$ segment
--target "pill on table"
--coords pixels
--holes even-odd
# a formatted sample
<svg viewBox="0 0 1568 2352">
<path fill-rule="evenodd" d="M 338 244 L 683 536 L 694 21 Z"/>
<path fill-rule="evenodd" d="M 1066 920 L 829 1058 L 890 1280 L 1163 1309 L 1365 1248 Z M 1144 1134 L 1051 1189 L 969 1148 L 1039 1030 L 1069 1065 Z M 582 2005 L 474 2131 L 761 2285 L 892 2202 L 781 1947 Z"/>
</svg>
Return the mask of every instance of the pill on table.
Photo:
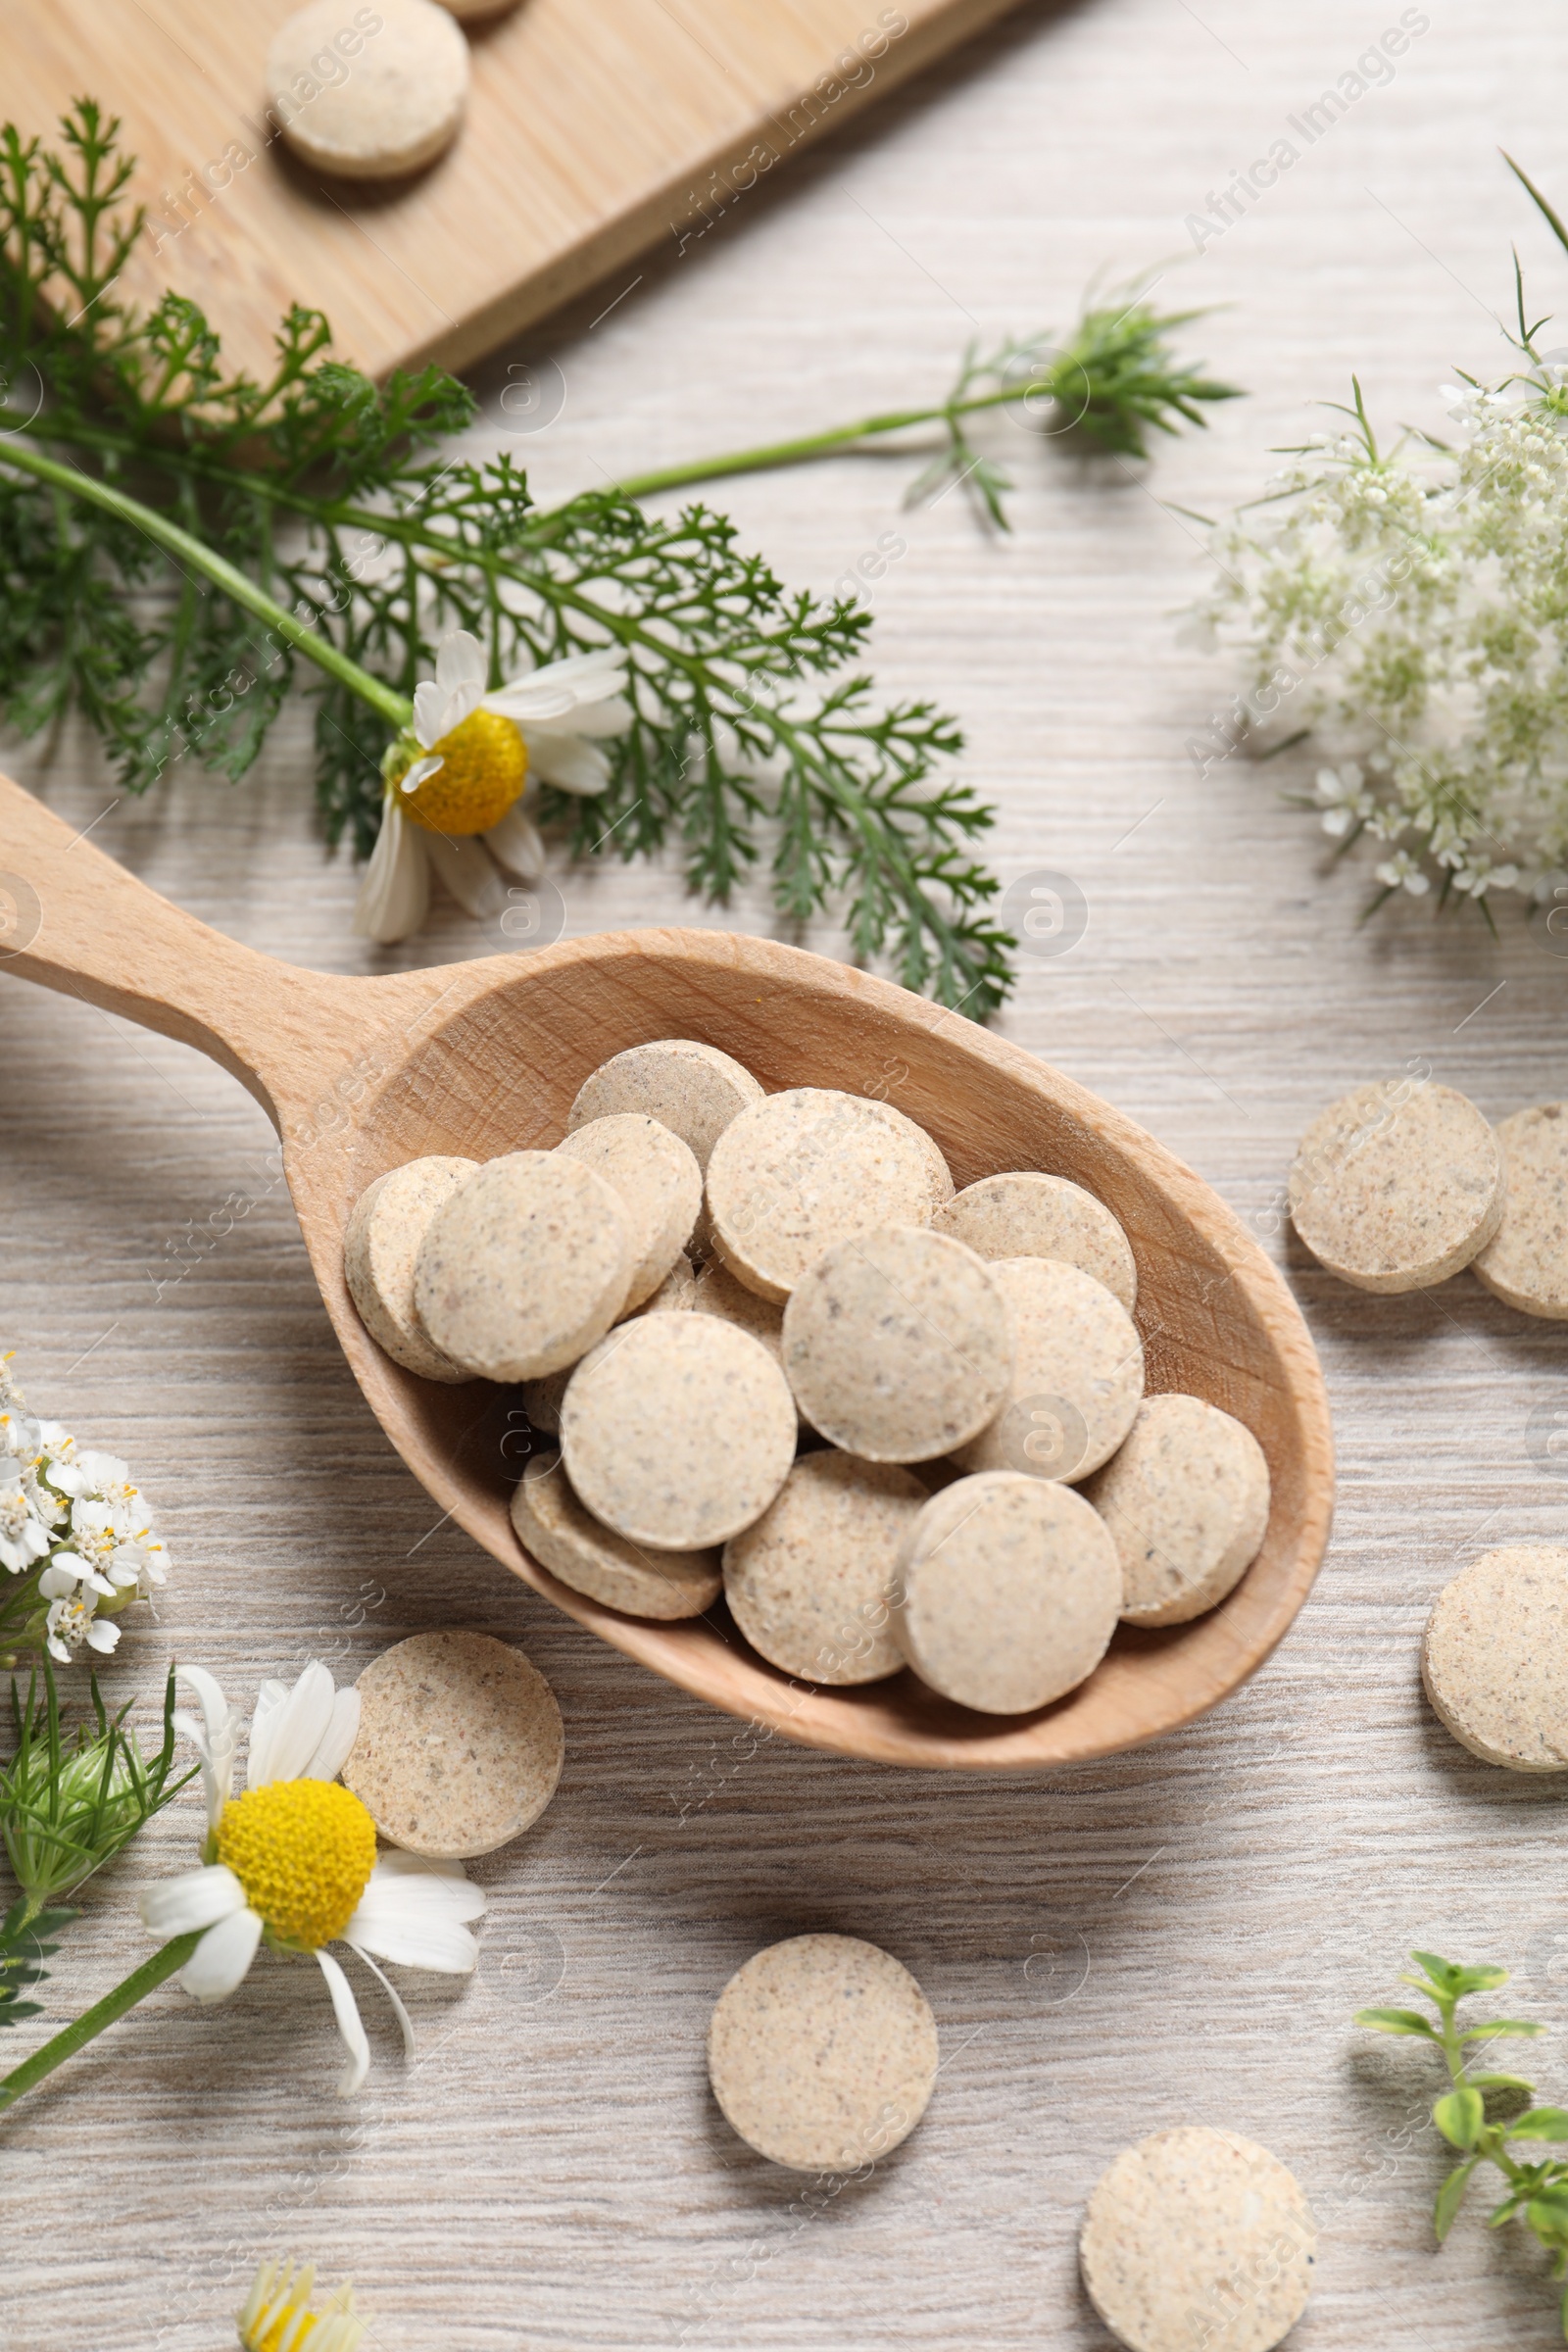
<svg viewBox="0 0 1568 2352">
<path fill-rule="evenodd" d="M 1444 1725 L 1460 1743 L 1487 1762 L 1520 1772 L 1547 1773 L 1568 1770 L 1568 1549 L 1544 1545 L 1507 1545 L 1491 1550 L 1469 1564 L 1441 1592 L 1428 1619 L 1421 1651 L 1422 1678 L 1431 1703 Z"/>
<path fill-rule="evenodd" d="M 703 1200 L 703 1177 L 695 1156 L 685 1142 L 651 1116 L 641 1113 L 614 1113 L 574 1128 L 557 1150 L 590 1167 L 616 1191 L 632 1229 L 635 1259 L 622 1313 L 632 1311 L 650 1298 L 673 1268 L 693 1231 Z"/>
<path fill-rule="evenodd" d="M 898 1466 L 868 1462 L 837 1450 L 821 1450 L 798 1458 L 777 1497 L 755 1524 L 728 1541 L 723 1552 L 723 1583 L 731 1613 L 753 1647 L 783 1672 L 834 1686 L 867 1683 L 902 1671 L 906 1661 L 891 1629 L 892 1592 L 902 1542 L 928 1496 L 916 1477 Z"/>
<path fill-rule="evenodd" d="M 511 1514 L 514 1529 L 529 1553 L 570 1588 L 623 1613 L 651 1619 L 675 1620 L 701 1614 L 715 1602 L 721 1588 L 720 1556 L 716 1550 L 671 1552 L 634 1544 L 596 1521 L 575 1496 L 559 1452 L 532 1458 L 513 1492 Z"/>
<path fill-rule="evenodd" d="M 479 1162 L 463 1156 L 428 1155 L 386 1172 L 362 1194 L 350 1216 L 344 1238 L 345 1275 L 356 1308 L 371 1337 L 400 1366 L 429 1379 L 450 1384 L 467 1381 L 472 1375 L 435 1347 L 419 1320 L 415 1305 L 415 1267 L 418 1250 L 434 1213 L 478 1168 Z"/>
<path fill-rule="evenodd" d="M 946 1697 L 986 1713 L 1020 1713 L 1047 1704 L 1084 1681 L 1102 1657 L 1114 1631 L 1122 1600 L 1121 1568 L 1110 1533 L 1083 1497 L 1062 1485 L 1016 1473 L 991 1472 L 959 1479 L 929 1498 L 906 1537 L 895 1592 L 895 1630 L 906 1656 L 924 1681 Z"/>
<path fill-rule="evenodd" d="M 568 1134 L 596 1119 L 617 1113 L 641 1113 L 657 1120 L 687 1144 L 705 1174 L 716 1139 L 743 1109 L 765 1099 L 763 1087 L 743 1065 L 716 1048 L 693 1040 L 669 1039 L 635 1047 L 616 1054 L 590 1075 L 577 1094 L 566 1122 Z"/>
<path fill-rule="evenodd" d="M 1136 1303 L 1137 1272 L 1130 1242 L 1118 1221 L 1093 1194 L 1064 1178 L 1045 1173 L 1021 1171 L 991 1175 L 964 1189 L 933 1215 L 932 1229 L 952 1235 L 987 1260 L 1032 1257 L 1057 1260 L 1076 1266 L 1107 1288 L 1130 1315 Z"/>
<path fill-rule="evenodd" d="M 1080 2236 L 1080 2259 L 1085 2287 L 1100 2317 L 1129 2352 L 1186 2352 L 1217 2328 L 1227 2352 L 1272 2352 L 1298 2320 L 1309 2298 L 1316 2248 L 1316 2226 L 1306 2198 L 1291 2172 L 1263 2146 L 1228 2132 L 1190 2126 L 1159 2132 L 1120 2154 L 1102 2176 L 1090 2197 Z"/>
<path fill-rule="evenodd" d="M 459 1859 L 492 1851 L 516 1837 L 542 1814 L 554 1793 L 564 1761 L 564 1731 L 559 1707 L 549 1684 L 519 1649 L 482 1634 L 442 1629 L 414 1636 L 382 1653 L 359 1676 L 360 1725 L 341 1778 L 369 1810 L 378 1830 L 394 1844 L 430 1858 Z"/>
<path fill-rule="evenodd" d="M 1494 1237 L 1503 1210 L 1503 1165 L 1495 1134 L 1472 1103 L 1447 1086 L 1405 1081 L 1378 1081 L 1355 1089 L 1323 1111 L 1306 1131 L 1291 1170 L 1288 1191 L 1291 1217 L 1301 1242 L 1329 1270 L 1355 1286 L 1380 1294 L 1404 1293 L 1445 1279 L 1467 1265 Z"/>
<path fill-rule="evenodd" d="M 634 1543 L 687 1551 L 717 1545 L 761 1515 L 783 1485 L 796 1452 L 797 1415 L 786 1380 L 767 1350 L 747 1333 L 709 1314 L 641 1315 L 619 1327 L 586 1355 L 568 1384 L 561 1414 L 561 1443 L 571 1487 L 594 1517 Z"/>
<path fill-rule="evenodd" d="M 468 90 L 468 44 L 451 13 L 433 0 L 376 0 L 374 30 L 351 24 L 343 0 L 308 0 L 274 34 L 268 56 L 267 82 L 272 113 L 289 144 L 311 167 L 349 179 L 403 176 L 431 163 L 450 143 L 462 122 Z"/>
<path fill-rule="evenodd" d="M 529 1151 L 489 1161 L 434 1214 L 417 1253 L 415 1284 L 416 1311 L 437 1348 L 474 1374 L 498 1381 L 533 1380 L 570 1363 L 602 1337 L 620 1313 L 636 1256 L 632 1231 L 616 1191 L 591 1168 L 559 1153 Z"/>
<path fill-rule="evenodd" d="M 1076 1267 L 1059 1261 L 1026 1257 L 992 1261 L 988 1269 L 1007 1306 L 1015 1341 L 1011 1383 L 993 1420 L 975 1437 L 953 1450 L 962 1471 L 1007 1470 L 1069 1483 L 1085 1477 L 1110 1456 L 1131 1429 L 1143 1395 L 1145 1371 L 1142 1346 L 1129 1314 L 1104 1286 Z"/>
<path fill-rule="evenodd" d="M 920 2120 L 931 2095 L 938 2065 L 938 2037 L 930 2008 L 912 1975 L 888 1953 L 858 1937 L 813 1933 L 791 1938 L 756 1953 L 726 1984 L 710 2019 L 708 2045 L 710 2079 L 717 2104 L 736 2132 L 765 2158 L 793 2170 L 844 2174 L 875 2161 L 901 2142 Z"/>
<path fill-rule="evenodd" d="M 807 1268 L 836 1243 L 890 1225 L 926 1226 L 937 1203 L 932 1141 L 887 1103 L 824 1089 L 802 1088 L 768 1097 L 737 1116 L 714 1147 L 708 1170 L 707 1204 L 716 1252 L 742 1284 L 769 1299 L 784 1300 Z"/>
<path fill-rule="evenodd" d="M 1496 1232 L 1472 1260 L 1472 1270 L 1490 1290 L 1522 1312 L 1548 1319 L 1568 1319 L 1568 1103 L 1554 1102 L 1522 1110 L 1503 1120 L 1494 1131 L 1503 1157 L 1504 1183 L 1502 1213 Z"/>
<path fill-rule="evenodd" d="M 1014 1358 L 1008 1307 L 990 1268 L 961 1244 L 922 1229 L 897 1226 L 861 1234 L 831 1246 L 802 1274 L 783 1313 L 784 1369 L 805 1420 L 833 1444 L 867 1460 L 913 1462 L 949 1453 L 992 1420 L 1007 1396 Z"/>
<path fill-rule="evenodd" d="M 1258 1551 L 1267 1528 L 1271 1488 L 1266 1460 L 1253 1433 L 1222 1410 L 1189 1395 L 1163 1394 L 1145 1399 L 1120 1450 L 1085 1484 L 1084 1494 L 1104 1521 L 1118 1549 L 1124 1580 L 1123 1620 L 1150 1627 L 1187 1622 L 1214 1606 L 1234 1588 Z"/>
</svg>

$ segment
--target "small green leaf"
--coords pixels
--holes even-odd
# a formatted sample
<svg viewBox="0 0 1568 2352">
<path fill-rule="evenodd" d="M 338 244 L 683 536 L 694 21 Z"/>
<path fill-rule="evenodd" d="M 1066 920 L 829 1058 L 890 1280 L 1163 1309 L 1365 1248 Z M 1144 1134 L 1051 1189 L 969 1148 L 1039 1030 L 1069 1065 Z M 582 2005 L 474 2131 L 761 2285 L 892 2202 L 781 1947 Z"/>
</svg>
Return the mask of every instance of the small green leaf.
<svg viewBox="0 0 1568 2352">
<path fill-rule="evenodd" d="M 1440 2243 L 1445 2240 L 1460 2208 L 1471 2176 L 1480 2161 L 1480 2157 L 1473 2157 L 1458 2166 L 1446 2177 L 1437 2195 L 1434 2210 L 1435 2233 Z"/>
<path fill-rule="evenodd" d="M 1429 1979 L 1446 1992 L 1453 1992 L 1456 1988 L 1454 1981 L 1464 1973 L 1460 1965 L 1446 1961 L 1432 1953 L 1415 1950 L 1409 1956 L 1425 1973 Z"/>
<path fill-rule="evenodd" d="M 1510 2193 L 1488 2215 L 1488 2226 L 1494 2229 L 1498 2228 L 1514 2217 L 1526 2200 L 1522 2195 Z"/>
<path fill-rule="evenodd" d="M 1463 2030 L 1460 2038 L 1464 2040 L 1500 2036 L 1535 2037 L 1547 2031 L 1543 2024 L 1514 2020 L 1494 2020 Z"/>
<path fill-rule="evenodd" d="M 1467 2084 L 1442 2096 L 1435 2102 L 1432 2113 L 1434 2123 L 1450 2144 L 1461 2149 L 1473 2148 L 1484 2124 L 1484 2105 L 1480 2091 Z"/>
<path fill-rule="evenodd" d="M 1394 2008 L 1371 2008 L 1356 2012 L 1353 2022 L 1364 2028 L 1397 2035 L 1410 2035 L 1433 2040 L 1439 2038 L 1431 2023 L 1417 2012 Z"/>
<path fill-rule="evenodd" d="M 1526 2208 L 1526 2221 L 1540 2240 L 1547 2246 L 1560 2247 L 1568 2243 L 1568 2205 L 1542 2197 L 1531 2199 Z"/>
<path fill-rule="evenodd" d="M 1468 2075 L 1467 2080 L 1475 2086 L 1483 2089 L 1523 2091 L 1533 2094 L 1535 2086 L 1531 2082 L 1511 2074 L 1499 2072 L 1479 2072 Z"/>
<path fill-rule="evenodd" d="M 1557 2142 L 1568 2141 L 1568 2110 L 1548 2105 L 1530 2110 L 1500 2127 L 1506 2138 Z"/>
<path fill-rule="evenodd" d="M 1508 1982 L 1509 1971 L 1487 1963 L 1460 1969 L 1452 1988 L 1459 1997 L 1480 1990 L 1494 1989 Z"/>
</svg>

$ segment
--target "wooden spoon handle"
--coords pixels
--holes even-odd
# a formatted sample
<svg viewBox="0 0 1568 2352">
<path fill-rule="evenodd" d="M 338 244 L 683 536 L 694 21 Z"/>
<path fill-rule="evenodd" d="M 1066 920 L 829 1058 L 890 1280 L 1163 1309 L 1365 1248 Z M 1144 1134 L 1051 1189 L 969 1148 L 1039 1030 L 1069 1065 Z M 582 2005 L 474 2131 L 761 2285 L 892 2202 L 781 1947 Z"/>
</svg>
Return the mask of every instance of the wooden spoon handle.
<svg viewBox="0 0 1568 2352">
<path fill-rule="evenodd" d="M 286 1074 L 291 1094 L 309 1086 L 318 1067 L 350 1048 L 364 1018 L 359 996 L 395 983 L 323 977 L 277 961 L 217 933 L 138 881 L 9 778 L 0 773 L 0 969 L 40 983 L 199 1049 L 239 1078 L 281 1129 L 276 1085 Z"/>
</svg>

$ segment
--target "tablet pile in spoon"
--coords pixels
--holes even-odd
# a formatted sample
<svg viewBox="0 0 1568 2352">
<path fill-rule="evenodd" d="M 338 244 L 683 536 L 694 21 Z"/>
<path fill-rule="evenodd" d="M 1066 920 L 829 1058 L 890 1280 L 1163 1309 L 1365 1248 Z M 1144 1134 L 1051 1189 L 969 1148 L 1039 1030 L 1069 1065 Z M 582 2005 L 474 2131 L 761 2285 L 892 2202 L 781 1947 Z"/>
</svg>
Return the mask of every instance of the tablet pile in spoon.
<svg viewBox="0 0 1568 2352">
<path fill-rule="evenodd" d="M 658 1620 L 700 1615 L 724 1592 L 737 1626 L 780 1671 L 830 1687 L 868 1684 L 909 1668 L 946 1699 L 986 1714 L 1020 1714 L 1058 1699 L 1094 1672 L 1119 1621 L 1178 1626 L 1223 1601 L 1259 1550 L 1269 1511 L 1268 1468 L 1251 1432 L 1202 1399 L 1146 1394 L 1133 1251 L 1117 1219 L 1084 1188 L 1043 1171 L 997 1171 L 958 1193 L 934 1139 L 891 1103 L 817 1087 L 770 1093 L 723 1051 L 693 1040 L 662 1040 L 620 1053 L 584 1079 L 559 1145 L 475 1163 L 448 1155 L 416 1161 L 380 1177 L 356 1204 L 345 1235 L 346 1277 L 365 1325 L 400 1365 L 428 1379 L 518 1382 L 532 1428 L 560 1441 L 515 1486 L 511 1514 L 522 1544 L 562 1582 L 613 1609 Z"/>
</svg>

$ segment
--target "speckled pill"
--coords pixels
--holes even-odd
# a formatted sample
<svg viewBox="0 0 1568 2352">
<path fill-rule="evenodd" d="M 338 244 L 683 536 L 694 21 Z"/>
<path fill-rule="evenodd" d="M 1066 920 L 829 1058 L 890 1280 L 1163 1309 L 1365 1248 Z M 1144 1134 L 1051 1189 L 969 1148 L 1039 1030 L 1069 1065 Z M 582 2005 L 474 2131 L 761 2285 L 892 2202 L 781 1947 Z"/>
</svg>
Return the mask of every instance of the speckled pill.
<svg viewBox="0 0 1568 2352">
<path fill-rule="evenodd" d="M 654 1118 L 686 1143 L 706 1174 L 714 1142 L 744 1108 L 764 1099 L 763 1086 L 741 1064 L 721 1050 L 694 1040 L 668 1039 L 627 1049 L 596 1069 L 580 1088 L 567 1118 L 568 1133 L 607 1115 L 637 1112 Z"/>
<path fill-rule="evenodd" d="M 1377 1294 L 1400 1294 L 1444 1280 L 1471 1262 L 1495 1234 L 1503 1211 L 1504 1177 L 1497 1138 L 1477 1108 L 1455 1090 L 1408 1078 L 1362 1085 L 1328 1107 L 1307 1129 L 1290 1172 L 1289 1209 L 1298 1237 L 1325 1267 L 1348 1282 Z"/>
<path fill-rule="evenodd" d="M 1130 1315 L 1136 1303 L 1137 1272 L 1131 1246 L 1121 1224 L 1092 1193 L 1062 1177 L 1040 1172 L 1014 1171 L 989 1176 L 965 1188 L 933 1215 L 932 1228 L 961 1241 L 987 1261 L 1030 1257 L 1057 1260 L 1075 1266 L 1107 1288 Z"/>
<path fill-rule="evenodd" d="M 1187 2125 L 1155 2133 L 1119 2155 L 1102 2176 L 1089 2200 L 1079 2238 L 1083 2281 L 1096 2311 L 1128 2352 L 1188 2352 L 1211 2340 L 1228 2352 L 1272 2352 L 1301 2316 L 1311 2291 L 1317 2229 L 1306 2198 L 1290 2171 L 1264 2147 L 1228 2132 Z"/>
<path fill-rule="evenodd" d="M 349 1218 L 344 1237 L 345 1275 L 354 1303 L 370 1336 L 395 1362 L 423 1377 L 450 1385 L 467 1381 L 472 1375 L 436 1348 L 417 1317 L 415 1300 L 415 1267 L 419 1246 L 436 1211 L 480 1166 L 476 1160 L 455 1155 L 428 1155 L 382 1174 L 362 1194 Z"/>
<path fill-rule="evenodd" d="M 1069 1483 L 1088 1476 L 1111 1455 L 1132 1427 L 1143 1394 L 1145 1371 L 1142 1346 L 1135 1327 L 1116 1298 L 1091 1276 L 1061 1261 L 1027 1258 L 995 1260 L 988 1268 L 1007 1306 L 1014 1338 L 1014 1361 L 1010 1385 L 994 1418 L 977 1436 L 954 1448 L 954 1459 L 963 1471 L 1009 1470 Z"/>
<path fill-rule="evenodd" d="M 532 1458 L 513 1492 L 510 1517 L 520 1542 L 541 1564 L 574 1590 L 626 1614 L 657 1620 L 677 1620 L 701 1614 L 715 1602 L 721 1588 L 720 1557 L 716 1550 L 673 1552 L 636 1544 L 596 1521 L 575 1496 L 559 1453 Z"/>
<path fill-rule="evenodd" d="M 1568 1103 L 1554 1102 L 1520 1110 L 1502 1121 L 1495 1130 L 1504 1164 L 1503 1205 L 1497 1231 L 1472 1260 L 1472 1271 L 1494 1293 L 1521 1312 L 1547 1319 L 1568 1320 Z"/>
<path fill-rule="evenodd" d="M 1084 1681 L 1105 1653 L 1123 1601 L 1121 1567 L 1109 1532 L 1082 1496 L 1061 1485 L 1006 1471 L 961 1478 L 929 1498 L 906 1537 L 895 1592 L 895 1630 L 904 1653 L 924 1681 L 945 1696 L 985 1713 L 1012 1714 L 1044 1706 Z"/>
<path fill-rule="evenodd" d="M 762 1298 L 737 1280 L 717 1258 L 711 1258 L 696 1273 L 691 1300 L 693 1310 L 735 1325 L 757 1339 L 782 1367 L 782 1336 L 783 1306 L 778 1302 Z"/>
<path fill-rule="evenodd" d="M 814 2173 L 850 2173 L 882 2157 L 913 2131 L 929 2101 L 938 2067 L 938 2036 L 929 2006 L 910 1973 L 881 1948 L 856 1937 L 815 1933 L 791 1938 L 759 1952 L 730 1979 L 714 2007 L 708 2037 L 709 2075 L 716 2101 L 733 2130 L 762 2156 L 791 2169 Z"/>
<path fill-rule="evenodd" d="M 590 1513 L 629 1541 L 670 1550 L 695 1550 L 719 1544 L 760 1516 L 784 1484 L 796 1451 L 797 1416 L 787 1382 L 767 1350 L 752 1336 L 708 1314 L 642 1315 L 623 1324 L 586 1355 L 568 1384 L 561 1414 L 562 1446 L 571 1486 Z"/>
<path fill-rule="evenodd" d="M 342 1774 L 344 1784 L 364 1802 L 383 1836 L 399 1847 L 433 1858 L 458 1859 L 492 1851 L 519 1835 L 542 1814 L 554 1793 L 564 1761 L 564 1731 L 559 1707 L 548 1682 L 518 1648 L 477 1633 L 442 1629 L 414 1636 L 382 1653 L 358 1677 L 361 1710 L 358 1731 Z"/>
<path fill-rule="evenodd" d="M 559 1435 L 561 1405 L 576 1360 L 540 1379 L 523 1383 L 521 1391 L 522 1402 L 532 1429 L 550 1435 Z M 633 1313 L 688 1311 L 694 1305 L 697 1279 L 695 1270 L 683 1253 L 656 1291 Z"/>
<path fill-rule="evenodd" d="M 1253 1433 L 1220 1409 L 1188 1395 L 1164 1394 L 1145 1399 L 1124 1445 L 1084 1486 L 1085 1497 L 1102 1516 L 1115 1542 L 1124 1576 L 1123 1620 L 1148 1627 L 1187 1622 L 1214 1606 L 1236 1586 L 1261 1546 L 1269 1515 L 1270 1484 L 1266 1460 Z"/>
<path fill-rule="evenodd" d="M 695 1156 L 685 1142 L 646 1113 L 616 1113 L 584 1123 L 569 1133 L 557 1151 L 593 1169 L 617 1193 L 631 1227 L 635 1259 L 622 1313 L 630 1313 L 651 1298 L 681 1257 L 702 1206 L 703 1177 Z"/>
<path fill-rule="evenodd" d="M 827 1685 L 846 1686 L 874 1681 L 902 1671 L 906 1661 L 891 1629 L 892 1593 L 903 1541 L 928 1497 L 916 1477 L 898 1466 L 867 1462 L 838 1450 L 821 1450 L 799 1457 L 769 1509 L 723 1547 L 723 1583 L 731 1613 L 753 1647 L 782 1671 Z"/>
<path fill-rule="evenodd" d="M 947 1454 L 992 1420 L 1007 1394 L 1014 1360 L 1008 1306 L 989 1268 L 960 1243 L 914 1227 L 889 1227 L 840 1241 L 804 1272 L 790 1298 L 783 1319 L 783 1366 L 804 1419 L 832 1444 L 871 1461 L 915 1462 Z"/>
<path fill-rule="evenodd" d="M 707 1174 L 707 1205 L 715 1250 L 737 1279 L 765 1298 L 783 1301 L 809 1265 L 840 1242 L 890 1225 L 926 1226 L 937 1204 L 933 1140 L 888 1103 L 824 1089 L 802 1088 L 769 1097 L 739 1114 L 715 1145 Z"/>
<path fill-rule="evenodd" d="M 1568 1771 L 1568 1549 L 1544 1545 L 1508 1545 L 1490 1550 L 1465 1567 L 1440 1593 L 1427 1621 L 1421 1652 L 1421 1672 L 1428 1697 L 1443 1724 L 1461 1744 L 1489 1763 L 1526 1774 Z"/>
<path fill-rule="evenodd" d="M 621 1311 L 635 1259 L 634 1236 L 617 1193 L 593 1170 L 557 1152 L 523 1152 L 487 1162 L 433 1217 L 416 1255 L 415 1294 L 417 1314 L 435 1345 L 470 1372 L 496 1381 L 532 1381 L 574 1361 L 608 1330 Z"/>
<path fill-rule="evenodd" d="M 432 0 L 376 0 L 375 8 L 350 10 L 346 0 L 310 0 L 274 33 L 268 55 L 267 89 L 286 142 L 312 167 L 337 176 L 358 179 L 399 177 L 428 165 L 451 143 L 463 120 L 469 82 L 469 51 L 453 15 Z"/>
</svg>

